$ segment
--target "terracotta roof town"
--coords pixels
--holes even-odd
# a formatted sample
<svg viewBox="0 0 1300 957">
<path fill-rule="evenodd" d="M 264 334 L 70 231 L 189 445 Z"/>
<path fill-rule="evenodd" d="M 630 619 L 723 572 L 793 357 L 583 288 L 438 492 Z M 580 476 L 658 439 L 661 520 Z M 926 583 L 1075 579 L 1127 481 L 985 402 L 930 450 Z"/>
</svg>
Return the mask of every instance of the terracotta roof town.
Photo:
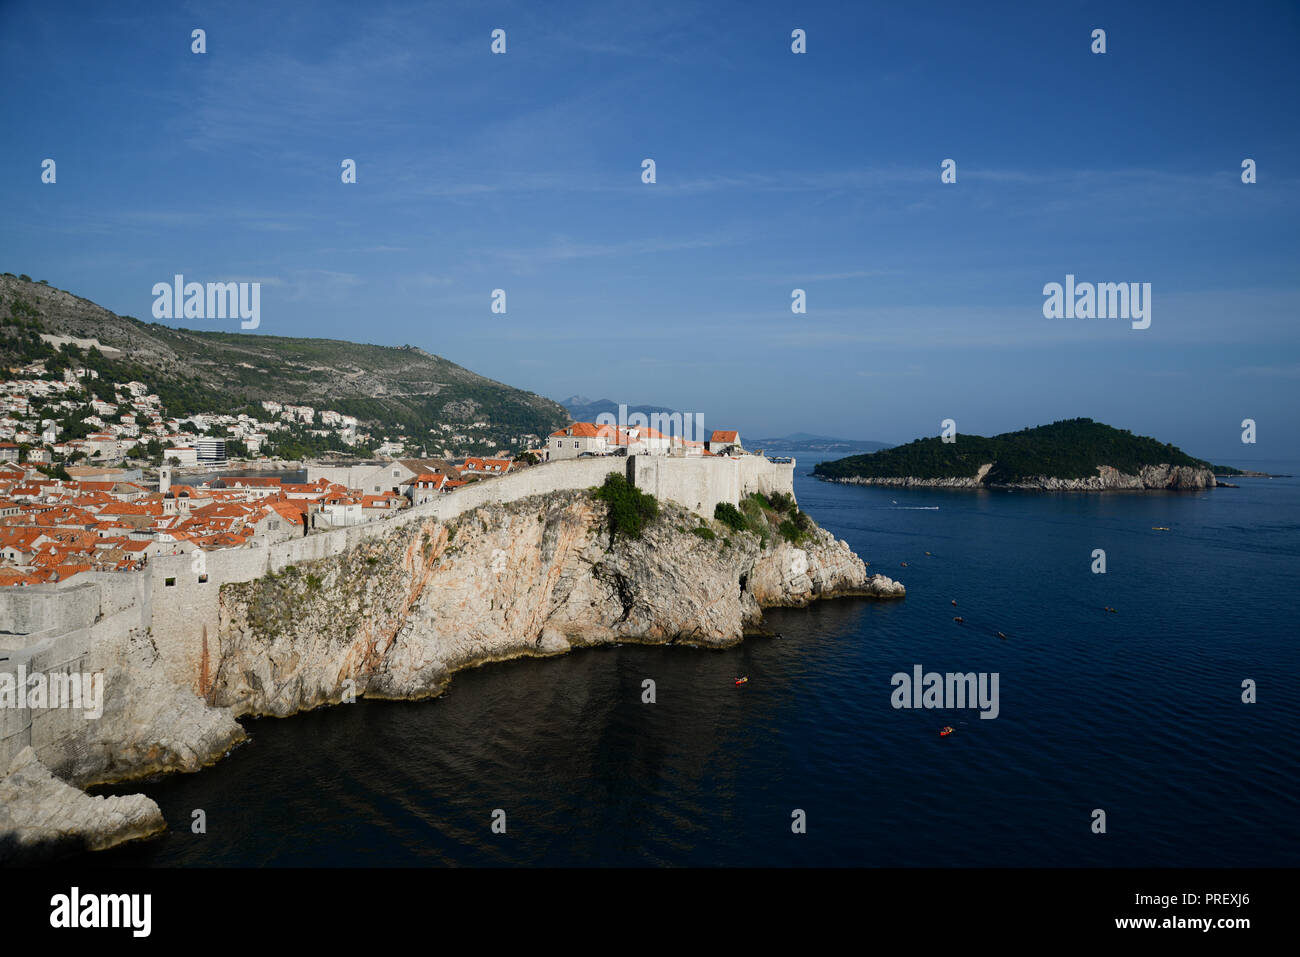
<svg viewBox="0 0 1300 957">
<path fill-rule="evenodd" d="M 171 470 L 160 474 L 160 487 L 144 480 L 142 470 L 97 466 L 67 466 L 59 479 L 13 456 L 0 460 L 0 588 L 64 581 L 84 572 L 130 571 L 145 568 L 152 557 L 191 550 L 264 547 L 318 530 L 384 520 L 399 511 L 454 492 L 469 483 L 487 481 L 530 466 L 499 451 L 495 457 L 469 457 L 458 463 L 442 458 L 395 458 L 342 467 L 312 466 L 313 481 L 285 482 L 277 475 L 191 477 L 196 484 L 174 484 Z M 654 428 L 576 422 L 552 433 L 545 447 L 534 450 L 530 459 L 558 460 L 593 455 L 743 456 L 737 431 L 714 431 L 701 441 L 666 434 Z M 309 414 L 305 407 L 283 407 L 299 417 Z M 89 440 L 116 438 L 106 432 L 89 436 Z"/>
<path fill-rule="evenodd" d="M 473 458 L 459 466 L 442 459 L 397 459 L 418 474 L 396 487 L 372 492 L 320 477 L 310 482 L 289 483 L 276 476 L 209 478 L 196 485 L 172 485 L 159 492 L 137 481 L 123 481 L 106 469 L 83 468 L 81 478 L 55 479 L 36 469 L 9 462 L 0 463 L 0 587 L 58 582 L 85 571 L 127 571 L 143 568 L 151 556 L 182 550 L 257 547 L 308 534 L 312 530 L 379 520 L 465 484 L 461 471 L 479 478 L 505 474 L 514 468 L 513 460 Z"/>
</svg>

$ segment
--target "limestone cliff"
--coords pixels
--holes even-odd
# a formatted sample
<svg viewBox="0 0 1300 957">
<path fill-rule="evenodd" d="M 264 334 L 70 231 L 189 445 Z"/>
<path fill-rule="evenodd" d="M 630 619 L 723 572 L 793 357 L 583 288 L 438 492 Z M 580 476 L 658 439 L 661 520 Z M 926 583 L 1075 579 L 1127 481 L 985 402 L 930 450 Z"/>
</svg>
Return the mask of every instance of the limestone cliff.
<svg viewBox="0 0 1300 957">
<path fill-rule="evenodd" d="M 92 797 L 53 776 L 40 762 L 30 746 L 15 757 L 0 783 L 0 861 L 7 863 L 33 863 L 63 854 L 106 849 L 127 841 L 150 836 L 165 830 L 165 822 L 156 803 L 143 795 L 115 797 Z"/>
<path fill-rule="evenodd" d="M 521 655 L 556 655 L 576 646 L 628 641 L 726 646 L 761 624 L 763 606 L 806 604 L 813 599 L 841 595 L 903 596 L 903 587 L 881 576 L 868 577 L 863 563 L 846 544 L 817 527 L 800 548 L 783 541 L 764 545 L 757 535 L 708 524 L 670 504 L 638 540 L 610 539 L 602 504 L 578 491 L 481 508 L 449 524 L 430 521 L 397 530 L 394 535 L 332 559 L 287 569 L 278 576 L 223 587 L 221 632 L 212 651 L 214 670 L 203 692 L 210 704 L 238 713 L 283 715 L 340 700 L 347 694 L 411 699 L 437 693 L 455 669 Z"/>
<path fill-rule="evenodd" d="M 513 656 L 561 654 L 575 647 L 623 641 L 728 646 L 761 626 L 763 608 L 843 595 L 902 598 L 903 586 L 881 575 L 868 576 L 863 562 L 848 546 L 801 516 L 797 533 L 781 534 L 778 514 L 739 531 L 666 502 L 639 538 L 612 537 L 604 504 L 585 492 L 570 490 L 477 508 L 446 522 L 431 517 L 400 526 L 331 557 L 302 563 L 258 579 L 221 585 L 219 628 L 202 634 L 197 664 L 178 686 L 175 667 L 165 667 L 152 628 L 103 637 L 91 648 L 90 661 L 107 676 L 104 715 L 52 761 L 55 776 L 82 786 L 172 770 L 191 771 L 218 760 L 244 737 L 236 716 L 286 715 L 355 697 L 420 698 L 440 693 L 455 670 Z M 50 785 L 33 785 L 47 771 L 28 753 L 21 767 L 0 783 L 15 808 L 0 818 L 0 851 L 47 845 L 52 832 L 72 834 L 74 845 L 97 848 L 157 830 L 151 802 L 110 806 L 79 802 L 72 787 L 55 799 Z"/>
</svg>

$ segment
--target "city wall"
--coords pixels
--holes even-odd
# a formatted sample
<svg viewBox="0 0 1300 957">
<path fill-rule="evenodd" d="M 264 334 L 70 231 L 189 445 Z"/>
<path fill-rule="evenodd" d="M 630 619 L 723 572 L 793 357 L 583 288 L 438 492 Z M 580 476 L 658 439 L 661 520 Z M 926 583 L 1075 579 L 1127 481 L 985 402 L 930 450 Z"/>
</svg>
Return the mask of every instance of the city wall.
<svg viewBox="0 0 1300 957">
<path fill-rule="evenodd" d="M 153 642 L 168 681 L 201 695 L 204 660 L 219 660 L 220 589 L 223 584 L 250 581 L 293 565 L 336 556 L 361 543 L 387 536 L 394 528 L 412 523 L 449 520 L 483 505 L 513 502 L 530 496 L 599 486 L 610 471 L 622 472 L 637 488 L 710 517 L 719 501 L 735 504 L 748 492 L 793 492 L 793 464 L 777 464 L 758 457 L 720 458 L 633 456 L 569 460 L 550 463 L 470 484 L 427 503 L 366 524 L 328 530 L 267 545 L 204 552 L 199 567 L 190 553 L 155 557 L 143 570 L 127 573 L 81 573 L 63 584 L 0 588 L 0 659 L 0 672 L 16 673 L 21 663 L 29 672 L 86 672 L 95 661 L 92 650 L 100 639 L 145 635 Z M 31 744 L 45 763 L 56 769 L 81 747 L 89 725 L 80 710 L 0 708 L 0 775 L 23 746 Z M 111 685 L 105 691 L 106 702 L 115 691 Z"/>
</svg>

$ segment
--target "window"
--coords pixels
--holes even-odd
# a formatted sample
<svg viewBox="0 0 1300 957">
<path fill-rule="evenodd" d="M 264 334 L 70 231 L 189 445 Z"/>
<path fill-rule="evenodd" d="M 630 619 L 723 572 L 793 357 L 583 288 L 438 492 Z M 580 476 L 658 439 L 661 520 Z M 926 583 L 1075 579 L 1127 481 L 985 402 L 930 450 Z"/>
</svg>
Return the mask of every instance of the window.
<svg viewBox="0 0 1300 957">
<path fill-rule="evenodd" d="M 175 577 L 170 577 L 165 579 L 165 587 L 173 587 L 175 584 Z"/>
<path fill-rule="evenodd" d="M 398 469 L 394 469 L 392 473 L 393 477 L 396 478 L 400 476 L 400 473 Z"/>
</svg>

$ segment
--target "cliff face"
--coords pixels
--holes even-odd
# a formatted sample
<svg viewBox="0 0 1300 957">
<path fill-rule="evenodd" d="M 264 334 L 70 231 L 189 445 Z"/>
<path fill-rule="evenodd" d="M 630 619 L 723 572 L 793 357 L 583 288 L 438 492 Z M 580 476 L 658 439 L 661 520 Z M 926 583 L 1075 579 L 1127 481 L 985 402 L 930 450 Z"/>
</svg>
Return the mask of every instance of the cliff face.
<svg viewBox="0 0 1300 957">
<path fill-rule="evenodd" d="M 196 771 L 220 759 L 247 736 L 230 711 L 210 707 L 191 690 L 172 683 L 165 674 L 153 634 L 136 632 L 103 640 L 92 646 L 89 671 L 105 674 L 104 712 L 100 720 L 86 721 L 84 735 L 75 748 L 63 750 L 64 760 L 49 765 L 55 774 L 82 787 L 169 771 Z"/>
<path fill-rule="evenodd" d="M 992 463 L 983 466 L 975 476 L 928 479 L 912 477 L 854 477 L 826 479 L 842 483 L 894 487 L 1001 488 L 1054 491 L 1092 491 L 1157 489 L 1188 490 L 1211 488 L 1218 484 L 1210 469 L 1162 464 L 1142 467 L 1137 474 L 1126 474 L 1108 466 L 1099 466 L 1097 476 L 1070 479 L 1045 476 L 1038 476 L 1014 482 L 988 482 L 986 478 Z"/>
<path fill-rule="evenodd" d="M 871 576 L 849 546 L 811 523 L 797 547 L 779 537 L 734 531 L 666 502 L 638 540 L 611 539 L 604 504 L 574 490 L 475 509 L 447 523 L 432 518 L 402 526 L 335 556 L 302 564 L 257 580 L 221 586 L 218 633 L 203 636 L 203 651 L 188 687 L 179 687 L 161 664 L 158 637 L 140 630 L 98 641 L 91 653 L 92 670 L 105 672 L 104 712 L 48 772 L 30 750 L 0 783 L 0 860 L 30 851 L 102 847 L 157 831 L 160 818 L 148 798 L 107 805 L 62 783 L 60 778 L 83 786 L 173 770 L 192 771 L 219 759 L 244 737 L 237 715 L 286 715 L 355 697 L 419 698 L 439 693 L 456 669 L 523 655 L 556 655 L 580 646 L 626 641 L 728 646 L 761 626 L 763 608 L 843 595 L 903 598 L 903 586 L 881 575 Z"/>
<path fill-rule="evenodd" d="M 868 578 L 863 562 L 842 542 L 818 528 L 802 549 L 783 542 L 762 548 L 757 536 L 715 526 L 713 540 L 693 533 L 699 519 L 671 505 L 635 540 L 610 540 L 603 505 L 576 491 L 479 509 L 451 523 L 428 522 L 402 528 L 381 542 L 359 547 L 335 559 L 309 563 L 276 576 L 222 588 L 222 622 L 210 679 L 203 690 L 209 702 L 239 714 L 288 714 L 355 695 L 415 698 L 437 693 L 455 669 L 521 655 L 556 655 L 576 646 L 628 641 L 726 646 L 761 624 L 761 608 L 847 594 L 901 597 L 903 587 L 880 576 Z"/>
</svg>

